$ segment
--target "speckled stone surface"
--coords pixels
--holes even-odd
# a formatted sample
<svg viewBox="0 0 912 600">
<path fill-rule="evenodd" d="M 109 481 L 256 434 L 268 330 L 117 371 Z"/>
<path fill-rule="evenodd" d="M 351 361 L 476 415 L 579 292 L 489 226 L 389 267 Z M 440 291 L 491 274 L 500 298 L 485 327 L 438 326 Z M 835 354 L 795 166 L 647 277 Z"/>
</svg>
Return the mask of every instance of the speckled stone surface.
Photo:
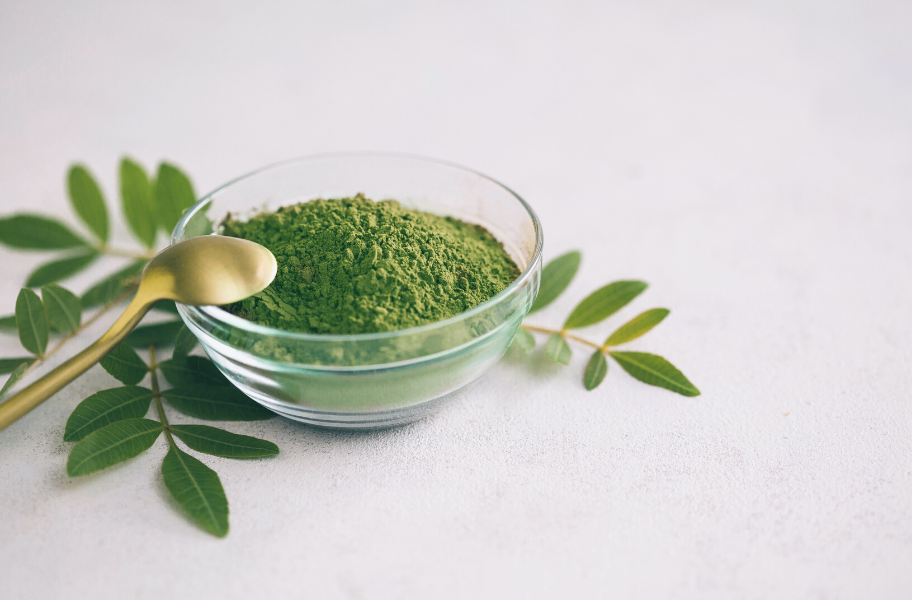
<svg viewBox="0 0 912 600">
<path fill-rule="evenodd" d="M 557 324 L 585 293 L 610 280 L 635 277 L 652 283 L 642 298 L 590 334 L 597 338 L 642 309 L 667 305 L 672 316 L 633 347 L 664 354 L 704 391 L 693 399 L 640 385 L 613 364 L 604 385 L 590 394 L 579 383 L 586 356 L 578 349 L 569 368 L 552 367 L 542 357 L 501 363 L 463 399 L 422 423 L 375 433 L 332 433 L 281 420 L 231 425 L 229 429 L 274 440 L 283 453 L 263 462 L 203 458 L 220 473 L 231 506 L 231 534 L 215 540 L 188 522 L 169 498 L 159 474 L 164 444 L 116 468 L 77 480 L 67 479 L 62 431 L 68 413 L 86 394 L 115 382 L 98 367 L 0 436 L 0 598 L 39 598 L 908 598 L 912 587 L 912 162 L 912 9 L 903 2 L 794 3 L 539 3 L 340 3 L 263 6 L 246 3 L 5 3 L 0 4 L 0 209 L 49 211 L 70 220 L 62 176 L 74 158 L 89 163 L 113 197 L 118 157 L 125 151 L 148 166 L 165 157 L 187 168 L 201 193 L 260 165 L 298 155 L 337 150 L 378 149 L 431 155 L 467 165 L 506 182 L 532 204 L 544 222 L 547 256 L 579 247 L 585 262 L 568 294 L 534 321 Z M 0 315 L 11 311 L 19 284 L 39 258 L 2 249 L 0 263 Z M 68 283 L 81 290 L 113 260 Z M 16 339 L 2 336 L 2 356 L 18 354 Z M 114 241 L 129 244 L 126 228 L 117 220 Z"/>
</svg>

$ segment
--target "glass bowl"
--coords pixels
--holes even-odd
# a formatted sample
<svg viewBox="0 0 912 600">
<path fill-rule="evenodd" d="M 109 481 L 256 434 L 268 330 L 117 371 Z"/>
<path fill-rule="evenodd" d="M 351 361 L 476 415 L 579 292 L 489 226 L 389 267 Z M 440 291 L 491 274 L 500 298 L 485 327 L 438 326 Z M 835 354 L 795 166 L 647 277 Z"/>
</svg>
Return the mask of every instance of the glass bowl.
<svg viewBox="0 0 912 600">
<path fill-rule="evenodd" d="M 185 213 L 172 235 L 171 244 L 196 236 L 209 234 L 229 212 L 242 218 L 287 205 L 319 198 L 340 198 L 362 193 L 371 200 L 395 199 L 406 207 L 457 218 L 483 226 L 500 241 L 522 271 L 520 276 L 495 297 L 455 317 L 427 325 L 384 333 L 337 335 L 291 332 L 255 324 L 217 307 L 178 306 L 179 314 L 215 364 L 234 385 L 260 404 L 285 417 L 324 427 L 361 428 L 389 427 L 420 419 L 458 394 L 492 367 L 507 349 L 521 321 L 531 307 L 539 287 L 543 238 L 541 226 L 532 209 L 514 192 L 489 177 L 455 165 L 424 158 L 384 154 L 343 154 L 314 156 L 273 165 L 236 179 L 201 199 Z"/>
</svg>

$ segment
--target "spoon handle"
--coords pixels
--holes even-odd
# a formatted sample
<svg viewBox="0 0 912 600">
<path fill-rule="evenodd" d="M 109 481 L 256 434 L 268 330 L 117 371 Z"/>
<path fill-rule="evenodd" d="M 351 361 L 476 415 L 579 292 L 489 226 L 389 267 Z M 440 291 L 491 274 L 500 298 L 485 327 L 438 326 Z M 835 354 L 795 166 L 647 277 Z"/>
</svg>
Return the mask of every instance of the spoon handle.
<svg viewBox="0 0 912 600">
<path fill-rule="evenodd" d="M 138 294 L 109 330 L 90 346 L 0 404 L 0 430 L 4 429 L 37 406 L 87 370 L 100 360 L 134 328 L 153 304 Z"/>
</svg>

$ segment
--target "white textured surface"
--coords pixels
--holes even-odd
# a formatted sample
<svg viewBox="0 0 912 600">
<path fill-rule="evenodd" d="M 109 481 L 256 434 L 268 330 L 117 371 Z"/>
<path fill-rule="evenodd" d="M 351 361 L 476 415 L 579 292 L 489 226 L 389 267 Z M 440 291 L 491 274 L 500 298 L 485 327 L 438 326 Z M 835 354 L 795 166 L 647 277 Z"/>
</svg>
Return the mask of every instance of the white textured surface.
<svg viewBox="0 0 912 600">
<path fill-rule="evenodd" d="M 648 306 L 672 307 L 672 317 L 634 346 L 667 355 L 704 391 L 694 400 L 643 386 L 613 367 L 604 386 L 588 394 L 578 381 L 586 357 L 578 350 L 570 369 L 503 362 L 465 399 L 425 422 L 380 433 L 327 433 L 280 419 L 229 427 L 277 441 L 283 454 L 259 463 L 205 458 L 220 474 L 231 503 L 231 534 L 223 541 L 206 536 L 178 514 L 160 479 L 163 444 L 131 462 L 80 480 L 67 479 L 62 431 L 68 413 L 88 392 L 114 383 L 99 367 L 0 436 L 0 597 L 14 598 L 145 598 L 360 597 L 908 598 L 912 592 L 912 146 L 912 11 L 908 3 L 705 3 L 687 8 L 674 3 L 457 3 L 326 3 L 322 6 L 192 3 L 2 3 L 0 17 L 0 208 L 68 213 L 61 179 L 71 159 L 88 162 L 113 196 L 117 158 L 125 150 L 149 166 L 164 156 L 186 167 L 201 193 L 247 170 L 287 157 L 334 150 L 377 149 L 425 154 L 469 165 L 503 180 L 530 201 L 544 221 L 547 256 L 578 246 L 586 261 L 568 296 L 535 321 L 555 324 L 584 293 L 610 280 L 637 276 L 653 284 L 647 293 L 593 336 Z M 18 285 L 37 259 L 0 252 L 0 314 L 11 311 Z M 17 353 L 15 339 L 1 338 L 2 355 Z"/>
</svg>

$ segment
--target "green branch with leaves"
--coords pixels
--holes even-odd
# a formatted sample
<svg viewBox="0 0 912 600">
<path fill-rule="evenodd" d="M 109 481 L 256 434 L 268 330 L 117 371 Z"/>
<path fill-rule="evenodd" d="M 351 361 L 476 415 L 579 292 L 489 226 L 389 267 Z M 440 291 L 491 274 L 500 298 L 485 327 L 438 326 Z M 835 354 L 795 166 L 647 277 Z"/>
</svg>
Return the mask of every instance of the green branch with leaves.
<svg viewBox="0 0 912 600">
<path fill-rule="evenodd" d="M 198 419 L 213 421 L 247 421 L 271 418 L 273 414 L 235 388 L 207 358 L 189 354 L 198 341 L 178 318 L 138 327 L 100 362 L 102 367 L 123 386 L 95 392 L 76 407 L 65 425 L 64 441 L 74 443 L 67 462 L 67 473 L 76 478 L 132 458 L 150 448 L 163 433 L 168 449 L 161 468 L 166 487 L 194 522 L 217 537 L 228 533 L 228 501 L 216 472 L 177 445 L 177 439 L 191 451 L 227 458 L 256 458 L 277 455 L 280 449 L 271 442 L 205 425 L 171 424 L 164 407 Z M 135 294 L 142 269 L 154 253 L 159 232 L 167 236 L 196 197 L 188 177 L 176 167 L 162 162 L 155 177 L 149 177 L 141 165 L 125 157 L 119 166 L 121 207 L 129 228 L 142 246 L 136 250 L 111 247 L 109 213 L 100 187 L 85 166 L 77 165 L 68 171 L 67 187 L 72 207 L 88 231 L 81 234 L 58 219 L 26 213 L 0 219 L 0 243 L 16 250 L 63 252 L 31 272 L 18 295 L 13 316 L 0 317 L 0 332 L 17 333 L 22 346 L 30 355 L 0 359 L 0 374 L 10 374 L 0 393 L 1 401 L 29 371 L 37 368 L 67 345 L 74 337 Z M 618 281 L 596 290 L 577 305 L 559 329 L 523 323 L 512 344 L 529 353 L 536 345 L 534 334 L 548 334 L 545 352 L 550 360 L 566 366 L 573 355 L 569 341 L 595 349 L 582 376 L 586 389 L 593 390 L 606 378 L 609 356 L 634 378 L 691 397 L 700 393 L 681 372 L 659 355 L 615 349 L 647 333 L 668 315 L 668 309 L 658 308 L 644 312 L 619 328 L 600 345 L 574 333 L 608 318 L 643 292 L 647 284 L 637 281 Z M 551 261 L 542 271 L 540 292 L 529 314 L 549 306 L 571 283 L 580 265 L 581 254 L 572 251 Z M 131 261 L 78 296 L 58 283 L 88 268 L 102 255 L 126 258 Z M 162 302 L 154 308 L 177 316 L 174 302 Z M 162 348 L 174 347 L 169 360 L 157 360 Z M 148 364 L 133 348 L 148 350 Z M 151 380 L 149 388 L 138 385 L 147 377 Z"/>
<path fill-rule="evenodd" d="M 275 415 L 236 389 L 207 358 L 190 354 L 198 341 L 179 319 L 139 326 L 101 361 L 101 366 L 124 386 L 95 392 L 76 407 L 65 425 L 64 441 L 73 442 L 66 468 L 71 477 L 86 475 L 131 458 L 149 449 L 163 433 L 169 447 L 161 468 L 166 487 L 194 522 L 216 537 L 228 533 L 228 503 L 218 474 L 198 459 L 181 449 L 175 438 L 192 451 L 228 458 L 256 458 L 276 455 L 280 451 L 274 443 L 205 425 L 170 424 L 164 404 L 186 415 L 208 421 L 246 421 L 268 419 Z M 197 199 L 189 178 L 176 167 L 163 162 L 152 179 L 138 163 L 124 157 L 120 165 L 121 207 L 131 231 L 143 247 L 134 250 L 109 246 L 109 211 L 99 185 L 86 168 L 78 164 L 68 171 L 67 186 L 72 208 L 88 230 L 88 235 L 78 233 L 62 221 L 37 214 L 17 214 L 0 220 L 0 243 L 17 250 L 66 252 L 32 271 L 18 295 L 14 315 L 0 318 L 0 331 L 18 334 L 21 345 L 31 355 L 0 359 L 0 373 L 10 375 L 0 391 L 2 400 L 28 372 L 39 367 L 83 330 L 134 295 L 142 269 L 154 253 L 159 232 L 169 235 L 185 210 Z M 92 285 L 80 297 L 57 283 L 91 266 L 102 254 L 126 258 L 132 262 Z M 173 301 L 156 304 L 157 311 L 178 315 Z M 160 362 L 156 359 L 162 348 L 174 346 L 170 359 Z M 148 349 L 149 363 L 144 361 L 133 348 Z M 151 388 L 138 386 L 148 376 Z M 156 419 L 146 417 L 152 408 Z M 160 376 L 172 387 L 164 388 Z M 84 320 L 86 310 L 95 312 Z"/>
<path fill-rule="evenodd" d="M 616 281 L 600 288 L 583 299 L 571 312 L 560 328 L 550 328 L 523 323 L 514 338 L 513 344 L 525 353 L 531 353 L 537 344 L 533 333 L 549 335 L 544 349 L 546 356 L 555 363 L 567 366 L 572 356 L 571 341 L 594 349 L 583 374 L 583 384 L 587 390 L 593 390 L 601 384 L 608 372 L 607 356 L 612 358 L 629 374 L 641 382 L 667 389 L 685 396 L 697 396 L 701 393 L 681 372 L 663 357 L 649 353 L 617 350 L 616 347 L 641 337 L 667 317 L 670 311 L 664 308 L 657 308 L 645 311 L 618 328 L 601 345 L 570 332 L 600 323 L 631 302 L 647 288 L 647 284 L 640 281 Z M 542 270 L 539 294 L 528 314 L 533 314 L 549 305 L 563 293 L 575 277 L 581 262 L 581 253 L 573 251 L 553 259 Z"/>
<path fill-rule="evenodd" d="M 118 345 L 101 362 L 102 367 L 125 386 L 98 391 L 79 404 L 68 419 L 63 441 L 75 442 L 67 462 L 67 473 L 73 477 L 86 475 L 134 457 L 150 448 L 163 431 L 169 449 L 161 468 L 165 485 L 196 523 L 214 535 L 223 536 L 228 533 L 228 504 L 218 474 L 178 446 L 174 436 L 194 451 L 226 458 L 254 458 L 277 455 L 279 450 L 275 443 L 205 425 L 174 425 L 166 416 L 163 400 L 179 412 L 199 419 L 215 421 L 247 421 L 269 419 L 274 414 L 250 399 L 230 383 L 207 358 L 187 354 L 197 342 L 192 334 L 185 329 L 179 333 L 170 359 L 159 363 L 154 342 L 148 348 L 150 359 L 148 365 L 127 342 Z M 151 389 L 138 386 L 147 375 L 151 380 Z M 153 404 L 158 420 L 145 418 Z M 159 374 L 173 387 L 162 389 Z"/>
</svg>

